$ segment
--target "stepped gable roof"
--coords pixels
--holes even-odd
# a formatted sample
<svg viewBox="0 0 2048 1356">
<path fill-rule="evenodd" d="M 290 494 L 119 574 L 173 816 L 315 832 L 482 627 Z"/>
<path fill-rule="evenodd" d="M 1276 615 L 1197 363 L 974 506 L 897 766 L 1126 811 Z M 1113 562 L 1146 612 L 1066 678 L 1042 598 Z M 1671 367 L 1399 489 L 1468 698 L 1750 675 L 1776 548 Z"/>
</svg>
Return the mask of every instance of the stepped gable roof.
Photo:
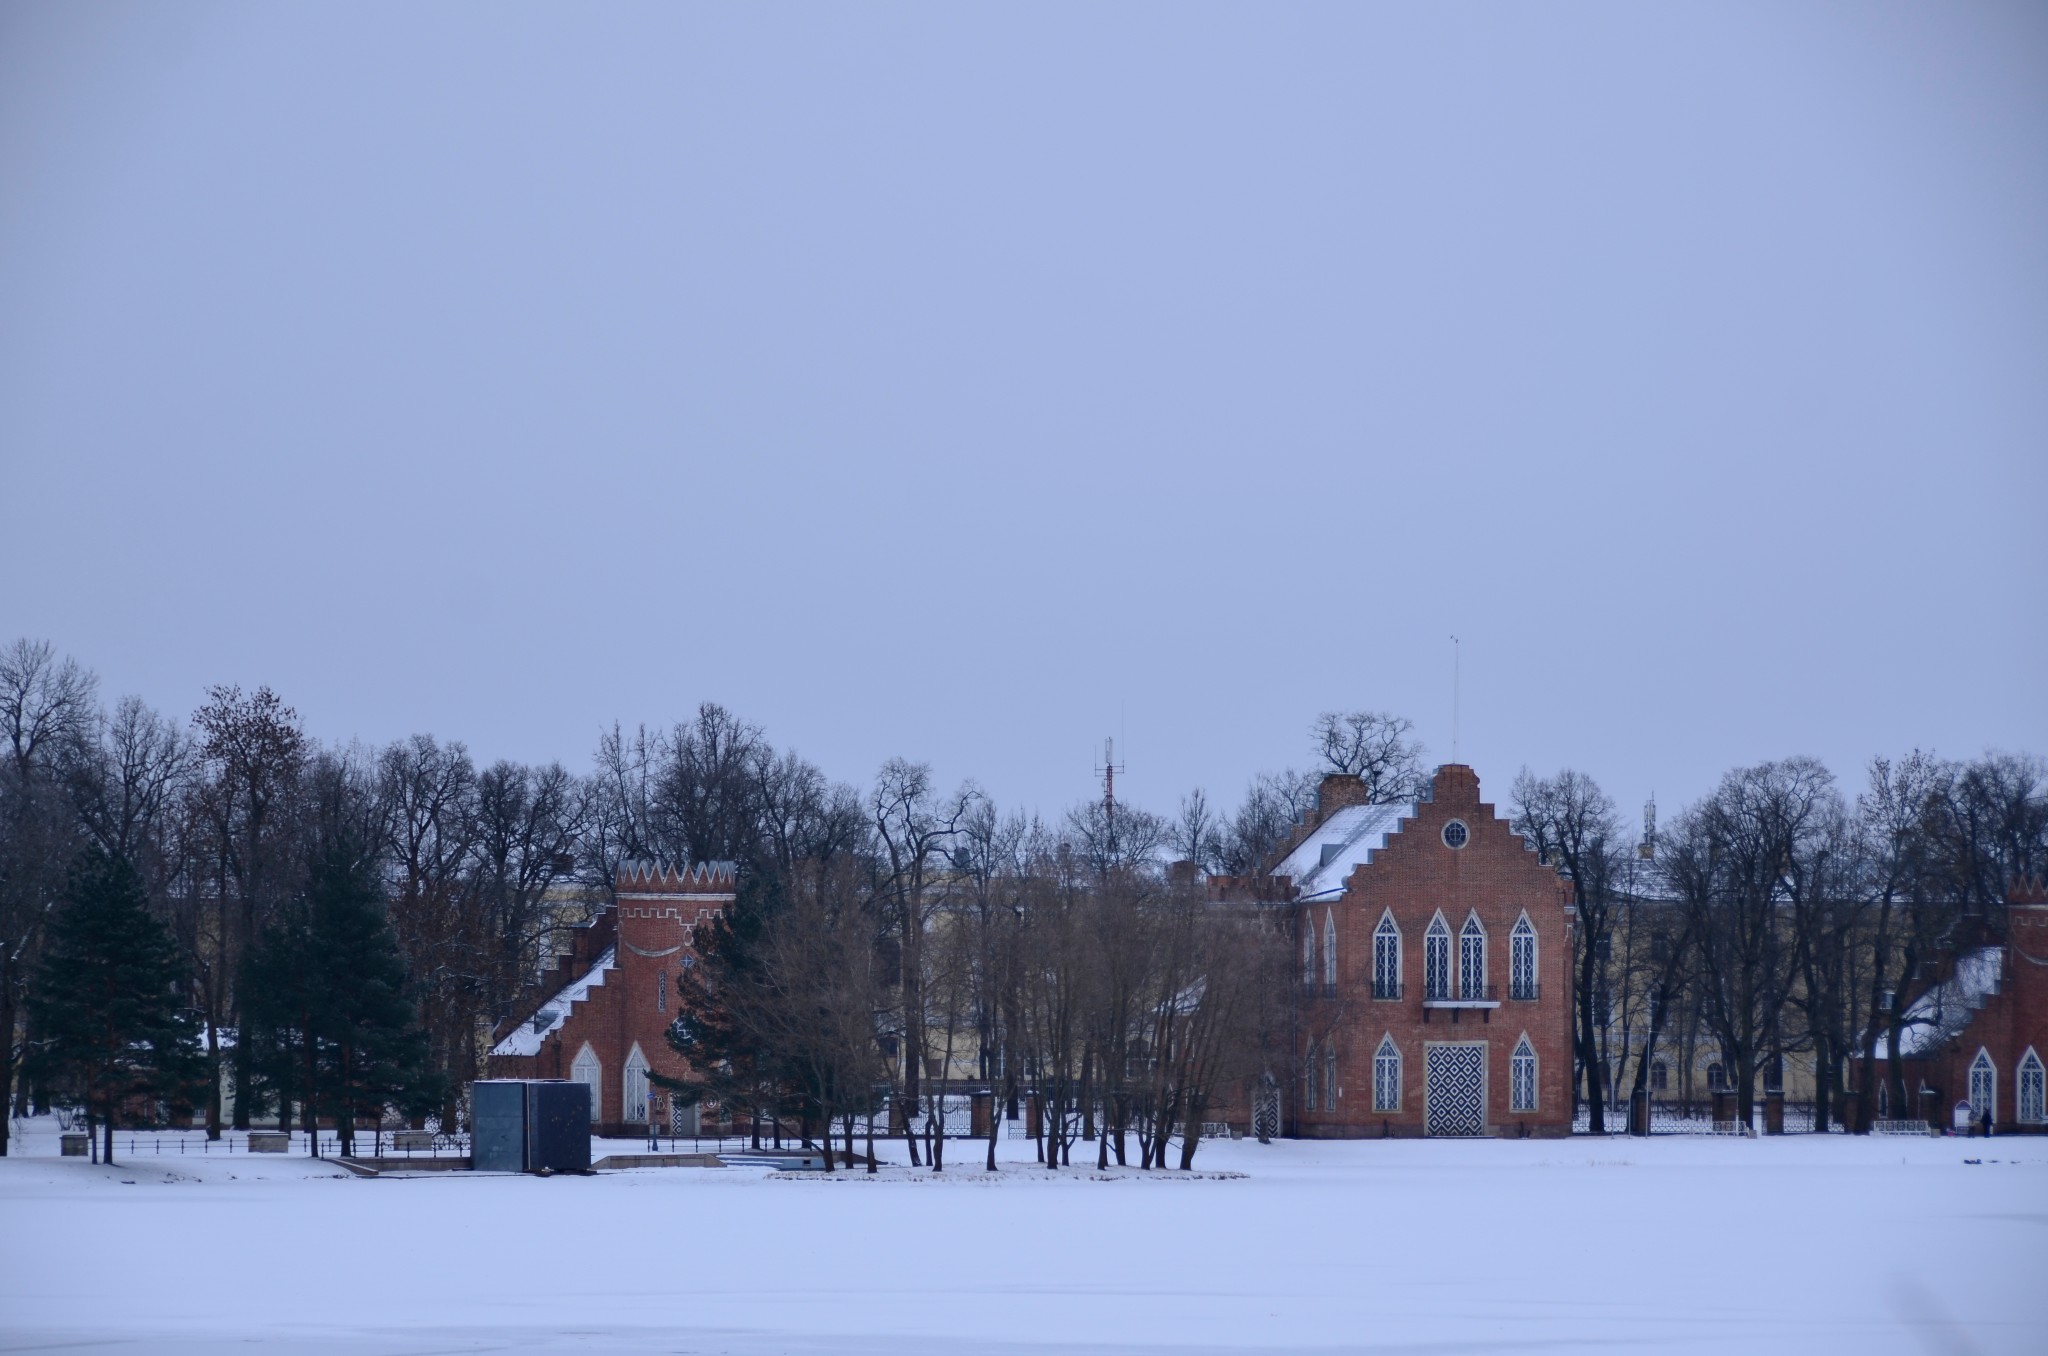
<svg viewBox="0 0 2048 1356">
<path fill-rule="evenodd" d="M 641 861 L 628 861 L 620 864 L 615 877 L 615 890 L 624 893 L 713 893 L 730 894 L 736 889 L 736 864 L 729 861 L 702 862 L 680 869 L 665 864 Z"/>
<path fill-rule="evenodd" d="M 1998 989 L 2002 975 L 2003 947 L 1990 945 L 1964 953 L 1957 957 L 1953 976 L 1919 996 L 1905 1010 L 1900 1038 L 1901 1058 L 1920 1057 L 1934 1053 L 1959 1036 Z M 1886 1043 L 1880 1039 L 1876 1056 L 1886 1058 Z"/>
<path fill-rule="evenodd" d="M 570 1014 L 573 1004 L 587 997 L 590 990 L 603 984 L 605 973 L 614 968 L 616 946 L 605 950 L 589 970 L 542 1003 L 532 1017 L 522 1022 L 493 1046 L 491 1054 L 495 1056 L 530 1056 L 539 1054 L 546 1037 L 560 1030 Z"/>
<path fill-rule="evenodd" d="M 1366 863 L 1400 828 L 1401 821 L 1414 816 L 1417 807 L 1411 803 L 1345 806 L 1333 812 L 1303 838 L 1268 874 L 1289 877 L 1294 881 L 1296 902 L 1339 895 L 1353 870 Z"/>
</svg>

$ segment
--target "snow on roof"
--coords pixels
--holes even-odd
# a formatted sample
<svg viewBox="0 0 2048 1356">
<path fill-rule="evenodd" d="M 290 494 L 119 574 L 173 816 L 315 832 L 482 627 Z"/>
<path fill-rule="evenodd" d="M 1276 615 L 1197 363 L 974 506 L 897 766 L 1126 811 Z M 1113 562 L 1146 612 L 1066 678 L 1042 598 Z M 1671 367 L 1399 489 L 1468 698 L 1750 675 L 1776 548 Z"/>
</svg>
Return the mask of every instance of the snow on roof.
<svg viewBox="0 0 2048 1356">
<path fill-rule="evenodd" d="M 605 972 L 614 967 L 616 947 L 605 950 L 588 972 L 555 994 L 537 1010 L 533 1018 L 523 1022 L 494 1046 L 491 1052 L 494 1056 L 531 1056 L 540 1053 L 544 1039 L 561 1028 L 575 1003 L 584 999 L 592 988 L 602 986 Z"/>
<path fill-rule="evenodd" d="M 1299 900 L 1338 894 L 1354 868 L 1365 863 L 1399 829 L 1401 820 L 1413 817 L 1417 808 L 1411 804 L 1347 806 L 1332 813 L 1275 867 L 1271 874 L 1293 878 Z"/>
<path fill-rule="evenodd" d="M 1953 978 L 1933 987 L 1909 1005 L 1903 1017 L 1899 1043 L 1902 1059 L 1930 1054 L 1959 1036 L 1998 988 L 2002 967 L 2002 948 L 1994 946 L 1977 949 L 1957 957 Z M 1876 1049 L 1879 1059 L 1887 1056 L 1886 1042 L 1880 1040 Z"/>
</svg>

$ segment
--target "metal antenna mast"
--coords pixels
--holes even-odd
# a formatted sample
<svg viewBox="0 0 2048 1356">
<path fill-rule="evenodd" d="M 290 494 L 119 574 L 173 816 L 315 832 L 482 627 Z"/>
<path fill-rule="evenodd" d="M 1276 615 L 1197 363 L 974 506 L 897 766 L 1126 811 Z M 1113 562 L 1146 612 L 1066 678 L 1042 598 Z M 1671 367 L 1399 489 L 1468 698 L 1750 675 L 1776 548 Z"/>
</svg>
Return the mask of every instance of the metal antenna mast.
<svg viewBox="0 0 2048 1356">
<path fill-rule="evenodd" d="M 1114 797 L 1114 780 L 1117 773 L 1126 769 L 1114 760 L 1114 738 L 1106 738 L 1104 761 L 1097 771 L 1104 779 L 1104 804 L 1106 820 L 1113 820 L 1115 804 Z"/>
<path fill-rule="evenodd" d="M 1452 735 L 1452 763 L 1458 762 L 1459 734 L 1461 660 L 1461 644 L 1458 636 L 1452 635 L 1454 654 L 1453 724 Z"/>
</svg>

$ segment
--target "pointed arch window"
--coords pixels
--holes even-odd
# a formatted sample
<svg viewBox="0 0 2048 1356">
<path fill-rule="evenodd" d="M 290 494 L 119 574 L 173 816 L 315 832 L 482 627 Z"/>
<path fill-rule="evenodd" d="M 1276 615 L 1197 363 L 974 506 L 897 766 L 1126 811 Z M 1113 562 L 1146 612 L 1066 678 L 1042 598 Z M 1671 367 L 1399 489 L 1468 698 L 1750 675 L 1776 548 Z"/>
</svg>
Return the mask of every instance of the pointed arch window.
<svg viewBox="0 0 2048 1356">
<path fill-rule="evenodd" d="M 1373 998 L 1383 1000 L 1401 998 L 1400 940 L 1399 930 L 1390 911 L 1384 914 L 1374 933 L 1373 946 Z"/>
<path fill-rule="evenodd" d="M 1535 1112 L 1538 1108 L 1537 1056 L 1525 1033 L 1518 1042 L 1511 1055 L 1511 1112 Z"/>
<path fill-rule="evenodd" d="M 1460 935 L 1460 996 L 1467 999 L 1485 999 L 1486 949 L 1485 931 L 1474 912 L 1469 915 Z"/>
<path fill-rule="evenodd" d="M 2017 1068 L 2018 1118 L 2020 1122 L 2032 1125 L 2048 1123 L 2048 1077 L 2044 1077 L 2044 1065 L 2034 1049 L 2028 1048 Z"/>
<path fill-rule="evenodd" d="M 1338 1099 L 1339 1086 L 1337 1057 L 1334 1044 L 1326 1044 L 1324 1051 L 1324 1090 L 1326 1106 L 1331 1111 L 1337 1110 L 1336 1104 Z"/>
<path fill-rule="evenodd" d="M 1304 918 L 1302 929 L 1302 981 L 1305 986 L 1312 986 L 1315 982 L 1316 942 L 1314 925 L 1311 920 Z"/>
<path fill-rule="evenodd" d="M 585 1084 L 588 1091 L 592 1121 L 597 1123 L 602 1120 L 601 1109 L 602 1065 L 589 1043 L 585 1043 L 572 1063 L 571 1080 Z"/>
<path fill-rule="evenodd" d="M 1997 1118 L 1996 1095 L 1996 1069 L 1986 1050 L 1981 1047 L 1969 1068 L 1969 1100 L 1972 1119 L 1980 1123 L 1988 1114 L 1995 1123 Z"/>
<path fill-rule="evenodd" d="M 1304 1061 L 1303 1073 L 1304 1085 L 1304 1109 L 1310 1113 L 1318 1110 L 1318 1093 L 1316 1048 L 1311 1044 Z"/>
<path fill-rule="evenodd" d="M 1326 990 L 1334 990 L 1338 980 L 1337 933 L 1333 910 L 1326 910 L 1323 932 L 1323 952 L 1322 959 L 1323 981 Z"/>
<path fill-rule="evenodd" d="M 1399 1111 L 1401 1101 L 1401 1055 L 1389 1032 L 1383 1038 L 1374 1056 L 1374 1110 L 1384 1112 Z"/>
<path fill-rule="evenodd" d="M 633 1046 L 623 1066 L 622 1093 L 622 1120 L 634 1123 L 643 1123 L 648 1120 L 649 1064 L 637 1041 Z"/>
<path fill-rule="evenodd" d="M 1511 999 L 1531 1001 L 1538 997 L 1537 976 L 1537 940 L 1536 933 L 1525 912 L 1518 919 L 1511 933 Z"/>
<path fill-rule="evenodd" d="M 1446 1000 L 1450 998 L 1450 932 L 1440 912 L 1432 918 L 1425 935 L 1425 998 L 1431 1000 Z"/>
</svg>

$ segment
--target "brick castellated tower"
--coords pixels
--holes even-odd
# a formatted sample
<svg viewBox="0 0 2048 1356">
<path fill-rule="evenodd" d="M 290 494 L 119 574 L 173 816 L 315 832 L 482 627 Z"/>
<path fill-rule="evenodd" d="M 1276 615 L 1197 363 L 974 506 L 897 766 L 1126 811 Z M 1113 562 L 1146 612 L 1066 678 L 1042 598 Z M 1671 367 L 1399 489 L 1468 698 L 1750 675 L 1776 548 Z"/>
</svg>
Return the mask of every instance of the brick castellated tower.
<svg viewBox="0 0 2048 1356">
<path fill-rule="evenodd" d="M 572 938 L 573 952 L 562 960 L 527 1007 L 527 1016 L 499 1031 L 490 1064 L 493 1077 L 574 1078 L 590 1087 L 594 1124 L 605 1134 L 644 1134 L 650 1119 L 665 1132 L 672 1124 L 667 1095 L 647 1078 L 650 1072 L 680 1078 L 688 1069 L 665 1038 L 676 1015 L 676 985 L 680 974 L 695 963 L 694 928 L 732 907 L 736 886 L 733 864 L 714 862 L 681 869 L 646 863 L 626 863 L 617 869 L 613 903 Z M 694 1112 L 685 1112 L 681 1128 L 688 1132 Z"/>
</svg>

